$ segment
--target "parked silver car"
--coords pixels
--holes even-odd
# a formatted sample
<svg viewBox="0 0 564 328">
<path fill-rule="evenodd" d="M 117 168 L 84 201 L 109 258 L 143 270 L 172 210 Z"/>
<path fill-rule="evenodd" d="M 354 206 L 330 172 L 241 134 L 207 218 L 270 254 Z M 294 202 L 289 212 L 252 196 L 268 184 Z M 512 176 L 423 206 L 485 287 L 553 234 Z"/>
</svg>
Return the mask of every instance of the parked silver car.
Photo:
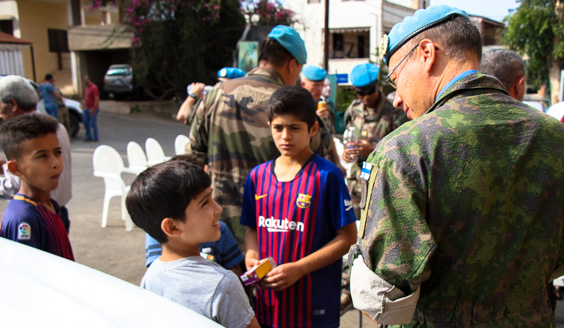
<svg viewBox="0 0 564 328">
<path fill-rule="evenodd" d="M 119 98 L 123 96 L 129 95 L 133 95 L 135 93 L 135 89 L 133 75 L 133 71 L 131 66 L 127 64 L 116 64 L 110 66 L 106 72 L 104 76 L 104 83 L 103 90 L 112 98 Z"/>
</svg>

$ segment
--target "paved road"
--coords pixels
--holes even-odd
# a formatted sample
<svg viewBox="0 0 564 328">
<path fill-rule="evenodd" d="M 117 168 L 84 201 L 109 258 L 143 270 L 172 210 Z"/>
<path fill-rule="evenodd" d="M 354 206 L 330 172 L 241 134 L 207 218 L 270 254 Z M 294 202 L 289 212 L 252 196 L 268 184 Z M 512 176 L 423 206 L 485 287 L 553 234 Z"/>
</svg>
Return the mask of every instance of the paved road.
<svg viewBox="0 0 564 328">
<path fill-rule="evenodd" d="M 99 117 L 100 143 L 83 142 L 84 128 L 80 131 L 78 137 L 72 142 L 73 178 L 73 198 L 68 205 L 71 221 L 70 238 L 77 263 L 78 262 L 129 282 L 138 285 L 145 271 L 144 260 L 144 232 L 135 226 L 131 232 L 125 232 L 125 224 L 120 218 L 120 209 L 118 197 L 111 201 L 107 228 L 101 228 L 102 206 L 104 194 L 104 184 L 102 179 L 93 176 L 92 155 L 98 145 L 103 144 L 112 145 L 121 155 L 127 166 L 126 151 L 127 142 L 134 140 L 143 146 L 146 138 L 153 137 L 161 143 L 166 155 L 170 156 L 174 155 L 174 140 L 178 134 L 188 134 L 187 127 L 175 121 L 152 117 L 145 114 L 120 114 L 101 112 Z M 341 327 L 351 328 L 359 326 L 359 316 L 357 311 L 349 311 L 341 319 Z M 557 327 L 564 327 L 564 303 L 559 301 L 557 311 Z M 364 318 L 362 327 L 375 327 L 370 321 Z M 2 213 L 7 205 L 7 201 L 0 201 L 0 213 Z M 125 174 L 123 179 L 129 183 L 133 180 L 133 176 Z"/>
</svg>

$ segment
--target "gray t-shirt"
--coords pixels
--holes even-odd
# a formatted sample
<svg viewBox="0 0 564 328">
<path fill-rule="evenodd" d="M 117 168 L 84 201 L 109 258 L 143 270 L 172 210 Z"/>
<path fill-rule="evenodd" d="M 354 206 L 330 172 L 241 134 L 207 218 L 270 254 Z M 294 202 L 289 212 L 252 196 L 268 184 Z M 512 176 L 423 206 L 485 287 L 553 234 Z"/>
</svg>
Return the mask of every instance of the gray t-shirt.
<svg viewBox="0 0 564 328">
<path fill-rule="evenodd" d="M 247 327 L 255 315 L 239 279 L 234 273 L 217 264 L 198 256 L 193 256 L 170 262 L 162 262 L 160 258 L 154 261 L 146 272 L 141 282 L 141 287 L 180 304 L 229 328 Z"/>
</svg>

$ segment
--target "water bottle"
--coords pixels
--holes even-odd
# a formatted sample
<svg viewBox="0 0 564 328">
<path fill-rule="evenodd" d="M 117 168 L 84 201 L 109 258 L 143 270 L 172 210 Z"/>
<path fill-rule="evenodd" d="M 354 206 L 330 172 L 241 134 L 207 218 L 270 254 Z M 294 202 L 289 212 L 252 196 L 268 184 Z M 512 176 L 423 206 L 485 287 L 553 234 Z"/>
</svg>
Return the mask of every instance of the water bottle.
<svg viewBox="0 0 564 328">
<path fill-rule="evenodd" d="M 353 127 L 349 127 L 344 131 L 343 138 L 343 142 L 345 146 L 346 149 L 352 149 L 356 150 L 357 148 L 357 139 L 355 133 L 355 128 Z M 353 152 L 352 154 L 350 153 L 349 157 L 350 157 L 355 161 L 356 161 L 358 152 Z"/>
</svg>

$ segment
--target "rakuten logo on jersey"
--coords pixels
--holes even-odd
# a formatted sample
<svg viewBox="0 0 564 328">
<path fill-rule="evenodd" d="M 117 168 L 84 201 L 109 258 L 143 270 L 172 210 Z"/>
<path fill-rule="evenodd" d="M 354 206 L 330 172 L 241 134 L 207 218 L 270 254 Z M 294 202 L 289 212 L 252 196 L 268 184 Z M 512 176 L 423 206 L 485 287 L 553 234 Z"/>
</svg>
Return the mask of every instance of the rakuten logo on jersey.
<svg viewBox="0 0 564 328">
<path fill-rule="evenodd" d="M 283 220 L 278 219 L 274 219 L 274 217 L 266 218 L 262 216 L 259 216 L 259 220 L 258 225 L 260 227 L 266 227 L 268 232 L 286 232 L 294 230 L 301 232 L 303 232 L 304 228 L 304 223 L 302 222 L 289 221 L 287 218 Z"/>
</svg>

